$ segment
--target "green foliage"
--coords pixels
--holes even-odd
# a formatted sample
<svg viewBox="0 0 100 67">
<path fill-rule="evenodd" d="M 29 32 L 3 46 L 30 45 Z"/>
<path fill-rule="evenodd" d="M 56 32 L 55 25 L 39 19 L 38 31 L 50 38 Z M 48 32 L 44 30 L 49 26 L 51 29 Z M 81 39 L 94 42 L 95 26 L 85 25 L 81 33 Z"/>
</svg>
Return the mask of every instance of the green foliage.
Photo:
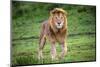
<svg viewBox="0 0 100 67">
<path fill-rule="evenodd" d="M 95 37 L 96 29 L 95 31 L 96 21 L 96 16 L 95 11 L 96 13 L 96 7 L 94 6 L 76 5 L 60 4 L 54 3 L 56 4 L 44 3 L 27 2 L 23 2 L 13 1 L 12 4 L 12 41 L 12 64 L 15 65 L 19 65 L 36 64 L 40 64 L 57 63 L 69 62 L 86 61 L 93 61 L 97 60 L 94 58 L 96 57 L 95 54 Z M 22 39 L 21 41 L 21 38 L 26 38 L 34 36 L 35 37 L 39 37 L 41 26 L 42 21 L 48 19 L 49 15 L 49 11 L 57 7 L 63 8 L 67 13 L 68 11 L 67 19 L 68 17 L 68 38 L 65 40 L 68 40 L 68 55 L 61 61 L 62 60 L 55 61 L 51 61 L 50 54 L 50 46 L 49 42 L 47 42 L 43 52 L 45 57 L 43 61 L 39 61 L 38 62 L 37 57 L 38 39 L 33 38 L 25 39 L 27 40 Z M 57 44 L 57 50 L 59 54 L 61 50 L 60 45 Z M 72 34 L 77 34 L 79 35 L 69 36 Z M 94 33 L 92 34 L 87 34 L 87 35 L 84 33 Z M 18 39 L 19 40 L 14 40 L 14 39 Z M 81 34 L 83 35 L 80 35 Z"/>
<path fill-rule="evenodd" d="M 38 36 L 39 34 L 40 29 L 39 31 L 39 29 L 42 21 L 48 19 L 49 15 L 49 11 L 56 7 L 59 7 L 65 9 L 68 13 L 68 33 L 71 34 L 76 33 L 74 34 L 80 33 L 84 33 L 91 32 L 95 33 L 95 21 L 96 23 L 95 8 L 96 10 L 95 6 L 91 6 L 73 5 L 57 4 L 44 3 L 40 3 L 26 2 L 21 2 L 13 1 L 12 6 L 12 12 L 13 18 L 12 16 L 13 21 L 12 19 L 13 24 L 12 25 L 13 29 L 12 33 L 13 31 L 13 38 L 19 38 L 27 36 Z"/>
</svg>

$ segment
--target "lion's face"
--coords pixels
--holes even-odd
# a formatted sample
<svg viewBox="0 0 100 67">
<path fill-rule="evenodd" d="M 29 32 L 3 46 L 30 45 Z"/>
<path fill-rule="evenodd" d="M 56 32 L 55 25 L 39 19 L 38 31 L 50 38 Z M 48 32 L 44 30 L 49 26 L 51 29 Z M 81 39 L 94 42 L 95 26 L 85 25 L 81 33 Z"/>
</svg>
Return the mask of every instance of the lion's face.
<svg viewBox="0 0 100 67">
<path fill-rule="evenodd" d="M 54 8 L 54 9 L 50 11 L 50 17 L 49 21 L 50 25 L 53 30 L 60 29 L 65 29 L 66 27 L 66 22 L 67 24 L 66 20 L 67 22 L 67 16 L 66 18 L 67 12 L 61 8 Z"/>
<path fill-rule="evenodd" d="M 64 18 L 64 14 L 62 13 L 56 13 L 54 14 L 53 15 L 53 22 L 55 25 L 57 29 L 59 29 L 63 27 L 65 21 Z"/>
</svg>

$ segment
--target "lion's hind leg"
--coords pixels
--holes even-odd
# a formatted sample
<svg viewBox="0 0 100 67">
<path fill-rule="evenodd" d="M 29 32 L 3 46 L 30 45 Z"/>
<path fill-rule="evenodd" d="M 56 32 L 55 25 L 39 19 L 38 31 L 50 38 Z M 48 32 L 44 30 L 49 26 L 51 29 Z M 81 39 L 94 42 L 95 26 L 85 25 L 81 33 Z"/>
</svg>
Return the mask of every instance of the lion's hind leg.
<svg viewBox="0 0 100 67">
<path fill-rule="evenodd" d="M 41 59 L 43 59 L 43 52 L 42 51 L 44 47 L 46 40 L 45 36 L 42 36 L 40 40 L 39 45 L 38 57 L 39 61 Z"/>
</svg>

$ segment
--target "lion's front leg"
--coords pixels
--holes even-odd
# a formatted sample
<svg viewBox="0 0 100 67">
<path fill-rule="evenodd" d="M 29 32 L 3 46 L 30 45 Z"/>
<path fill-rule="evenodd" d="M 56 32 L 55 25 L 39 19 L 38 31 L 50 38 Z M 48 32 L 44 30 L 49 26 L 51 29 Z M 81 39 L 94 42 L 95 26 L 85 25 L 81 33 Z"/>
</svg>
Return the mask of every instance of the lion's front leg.
<svg viewBox="0 0 100 67">
<path fill-rule="evenodd" d="M 61 42 L 61 48 L 62 52 L 61 53 L 60 58 L 63 59 L 67 53 L 67 45 L 64 41 L 62 44 Z"/>
<path fill-rule="evenodd" d="M 56 58 L 56 47 L 55 42 L 52 42 L 51 45 L 51 56 L 52 60 L 55 60 Z"/>
</svg>

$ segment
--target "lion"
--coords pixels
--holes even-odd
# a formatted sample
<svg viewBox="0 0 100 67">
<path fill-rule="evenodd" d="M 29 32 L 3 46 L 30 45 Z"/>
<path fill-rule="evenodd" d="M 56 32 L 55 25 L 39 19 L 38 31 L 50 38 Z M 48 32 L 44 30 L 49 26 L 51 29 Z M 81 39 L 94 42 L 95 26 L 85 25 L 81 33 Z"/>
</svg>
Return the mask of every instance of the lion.
<svg viewBox="0 0 100 67">
<path fill-rule="evenodd" d="M 61 50 L 62 50 L 60 55 L 59 58 L 64 58 L 64 57 L 67 53 L 67 47 L 66 40 L 65 40 L 67 36 L 67 12 L 61 8 L 54 8 L 54 9 L 50 11 L 50 15 L 49 19 L 43 22 L 42 24 L 42 28 L 40 29 L 42 29 L 40 35 L 39 44 L 38 59 L 39 59 L 43 58 L 43 54 L 42 51 L 45 45 L 47 39 L 48 39 L 51 45 L 51 56 L 52 60 L 55 60 L 57 58 L 56 49 L 56 44 L 54 43 L 58 42 L 61 46 Z"/>
</svg>

